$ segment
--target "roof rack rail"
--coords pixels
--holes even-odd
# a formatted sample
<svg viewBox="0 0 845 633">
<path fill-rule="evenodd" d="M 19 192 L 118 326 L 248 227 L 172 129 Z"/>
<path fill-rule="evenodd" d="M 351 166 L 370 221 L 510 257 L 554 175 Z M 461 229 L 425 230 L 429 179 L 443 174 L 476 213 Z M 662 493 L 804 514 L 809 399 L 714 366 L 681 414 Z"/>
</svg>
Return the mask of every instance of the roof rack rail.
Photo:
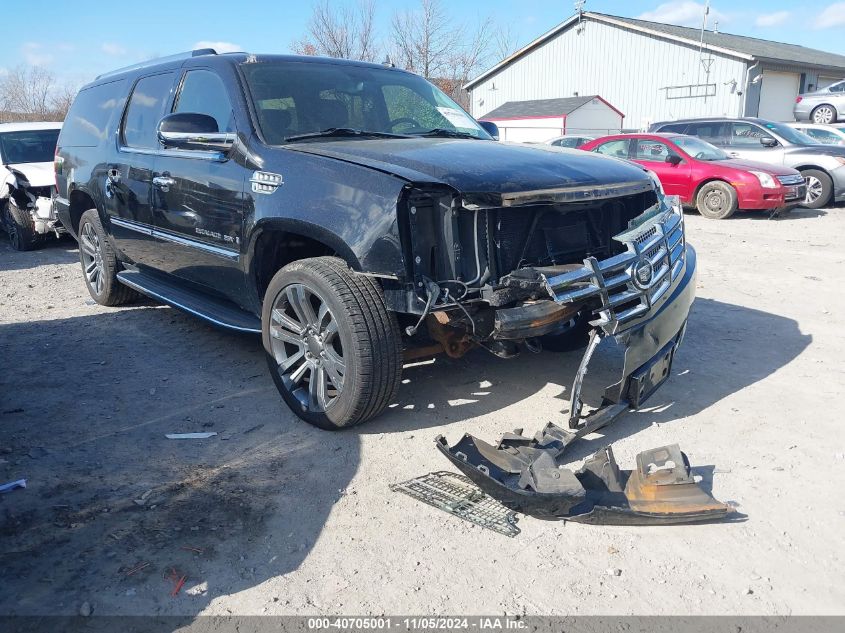
<svg viewBox="0 0 845 633">
<path fill-rule="evenodd" d="M 188 59 L 194 57 L 205 55 L 217 55 L 216 49 L 211 48 L 203 48 L 185 52 L 179 53 L 168 56 L 151 59 L 132 65 L 124 67 L 98 75 L 94 81 L 133 70 L 137 70 L 163 63 Z"/>
</svg>

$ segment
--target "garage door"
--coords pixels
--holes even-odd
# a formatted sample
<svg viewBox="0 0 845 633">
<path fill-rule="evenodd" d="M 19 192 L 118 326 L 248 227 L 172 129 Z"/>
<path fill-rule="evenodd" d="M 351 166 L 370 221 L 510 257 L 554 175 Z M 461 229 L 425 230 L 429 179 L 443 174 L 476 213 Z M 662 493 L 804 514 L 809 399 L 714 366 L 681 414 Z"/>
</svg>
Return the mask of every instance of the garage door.
<svg viewBox="0 0 845 633">
<path fill-rule="evenodd" d="M 799 92 L 800 78 L 799 74 L 769 71 L 764 71 L 763 75 L 758 114 L 762 118 L 778 121 L 794 121 L 793 110 L 795 98 Z"/>
</svg>

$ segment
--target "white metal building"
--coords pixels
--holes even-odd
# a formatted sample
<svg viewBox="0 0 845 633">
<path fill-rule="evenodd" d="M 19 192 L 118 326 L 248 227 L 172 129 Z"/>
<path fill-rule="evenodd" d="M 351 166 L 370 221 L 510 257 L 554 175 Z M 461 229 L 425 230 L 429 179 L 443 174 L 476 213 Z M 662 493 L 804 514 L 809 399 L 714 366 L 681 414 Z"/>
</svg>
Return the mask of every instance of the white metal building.
<svg viewBox="0 0 845 633">
<path fill-rule="evenodd" d="M 580 134 L 598 136 L 621 132 L 624 114 L 598 95 L 590 96 L 508 102 L 487 113 L 482 119 L 497 123 L 500 133 L 500 139 L 504 141 L 529 142 L 541 142 L 554 137 L 566 134 Z"/>
<path fill-rule="evenodd" d="M 471 113 L 478 119 L 508 102 L 563 98 L 578 95 L 599 95 L 626 113 L 625 129 L 643 129 L 654 121 L 697 116 L 757 116 L 778 120 L 791 120 L 795 95 L 823 87 L 845 76 L 845 57 L 800 46 L 710 31 L 696 29 L 588 12 L 573 16 L 468 83 Z"/>
</svg>

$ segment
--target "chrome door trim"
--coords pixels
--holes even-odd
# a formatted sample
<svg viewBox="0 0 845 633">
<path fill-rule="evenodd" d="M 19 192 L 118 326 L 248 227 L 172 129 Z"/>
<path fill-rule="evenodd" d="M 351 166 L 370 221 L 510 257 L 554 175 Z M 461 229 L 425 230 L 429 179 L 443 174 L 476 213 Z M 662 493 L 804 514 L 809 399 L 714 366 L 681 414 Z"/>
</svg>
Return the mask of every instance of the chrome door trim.
<svg viewBox="0 0 845 633">
<path fill-rule="evenodd" d="M 234 261 L 238 261 L 240 257 L 239 252 L 205 243 L 203 242 L 161 231 L 145 224 L 127 220 L 122 218 L 110 216 L 110 222 L 118 226 L 141 233 L 148 236 L 170 242 L 194 248 Z"/>
</svg>

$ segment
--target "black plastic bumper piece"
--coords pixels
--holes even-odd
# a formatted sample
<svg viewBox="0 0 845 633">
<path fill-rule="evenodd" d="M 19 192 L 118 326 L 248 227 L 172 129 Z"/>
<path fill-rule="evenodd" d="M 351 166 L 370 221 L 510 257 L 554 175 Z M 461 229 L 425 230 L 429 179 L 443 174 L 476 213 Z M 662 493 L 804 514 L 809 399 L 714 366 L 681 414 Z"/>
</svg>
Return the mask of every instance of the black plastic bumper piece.
<svg viewBox="0 0 845 633">
<path fill-rule="evenodd" d="M 730 516 L 734 512 L 732 507 L 716 500 L 696 482 L 691 474 L 688 459 L 676 444 L 642 452 L 637 457 L 637 468 L 631 471 L 619 470 L 610 445 L 590 457 L 581 469 L 574 473 L 556 464 L 558 449 L 529 446 L 530 442 L 518 447 L 520 435 L 504 436 L 496 448 L 467 435 L 453 447 L 449 447 L 442 435 L 436 439 L 439 450 L 483 491 L 507 507 L 518 512 L 546 519 L 560 519 L 592 524 L 619 525 L 673 524 L 720 520 Z"/>
</svg>

